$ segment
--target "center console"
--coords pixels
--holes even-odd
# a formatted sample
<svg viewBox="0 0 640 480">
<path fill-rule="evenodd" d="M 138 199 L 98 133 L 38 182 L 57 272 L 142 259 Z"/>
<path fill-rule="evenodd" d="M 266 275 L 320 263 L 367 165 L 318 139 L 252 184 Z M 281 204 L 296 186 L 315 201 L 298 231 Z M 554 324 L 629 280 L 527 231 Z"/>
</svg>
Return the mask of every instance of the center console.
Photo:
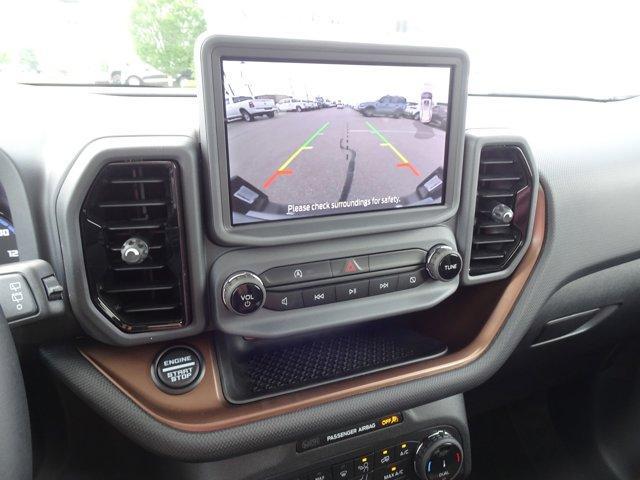
<svg viewBox="0 0 640 480">
<path fill-rule="evenodd" d="M 47 357 L 53 366 L 61 355 L 72 368 L 57 369 L 70 383 L 88 362 L 95 384 L 85 395 L 101 394 L 133 406 L 140 417 L 134 436 L 146 432 L 155 452 L 192 461 L 227 459 L 210 467 L 250 470 L 251 452 L 270 452 L 271 467 L 231 478 L 284 480 L 462 478 L 470 471 L 469 441 L 462 398 L 433 407 L 442 398 L 463 391 L 432 380 L 467 368 L 485 353 L 509 316 L 539 256 L 544 230 L 544 203 L 533 158 L 525 139 L 505 131 L 464 131 L 468 58 L 458 50 L 277 40 L 215 36 L 203 39 L 198 55 L 201 124 L 198 139 L 181 137 L 108 138 L 95 141 L 81 152 L 62 185 L 56 209 L 70 302 L 79 321 L 94 340 L 78 344 L 76 352 L 52 352 Z M 123 421 L 109 409 L 103 413 L 115 423 Z M 233 462 L 240 455 L 250 456 L 245 465 Z"/>
</svg>

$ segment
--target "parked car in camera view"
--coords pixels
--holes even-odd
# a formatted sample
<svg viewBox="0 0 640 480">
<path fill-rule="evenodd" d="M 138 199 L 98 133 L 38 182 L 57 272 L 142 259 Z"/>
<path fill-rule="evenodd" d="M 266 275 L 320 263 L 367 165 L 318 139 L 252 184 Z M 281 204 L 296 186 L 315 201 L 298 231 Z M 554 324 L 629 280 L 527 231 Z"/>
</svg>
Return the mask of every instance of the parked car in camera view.
<svg viewBox="0 0 640 480">
<path fill-rule="evenodd" d="M 272 119 L 275 115 L 276 109 L 274 101 L 269 99 L 258 99 L 248 96 L 235 96 L 237 97 L 226 98 L 226 120 L 229 121 L 241 118 L 246 121 L 253 121 L 258 116 L 266 116 Z"/>
<path fill-rule="evenodd" d="M 319 108 L 330 108 L 336 106 L 336 103 L 326 98 L 319 96 L 315 98 L 315 100 L 318 104 Z"/>
<path fill-rule="evenodd" d="M 376 101 L 359 103 L 357 110 L 365 116 L 369 117 L 374 116 L 390 116 L 396 118 L 403 116 L 407 103 L 406 97 L 386 95 Z"/>
<path fill-rule="evenodd" d="M 430 125 L 446 130 L 448 123 L 448 106 L 445 102 L 445 104 L 438 104 L 433 107 L 431 120 Z"/>
<path fill-rule="evenodd" d="M 420 115 L 420 111 L 417 102 L 407 102 L 403 115 L 407 118 L 410 118 L 415 120 L 419 120 Z"/>
<path fill-rule="evenodd" d="M 291 98 L 286 98 L 279 101 L 277 105 L 277 110 L 284 112 L 290 112 L 295 111 L 300 112 L 313 109 L 315 104 L 309 102 Z"/>
</svg>

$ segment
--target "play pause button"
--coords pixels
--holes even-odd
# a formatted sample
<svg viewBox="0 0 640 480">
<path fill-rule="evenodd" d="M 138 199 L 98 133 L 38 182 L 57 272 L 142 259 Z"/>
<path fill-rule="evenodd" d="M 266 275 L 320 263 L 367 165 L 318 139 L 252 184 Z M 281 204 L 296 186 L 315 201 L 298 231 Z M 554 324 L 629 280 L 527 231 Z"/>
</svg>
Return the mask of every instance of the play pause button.
<svg viewBox="0 0 640 480">
<path fill-rule="evenodd" d="M 342 301 L 360 298 L 364 297 L 368 295 L 369 285 L 369 280 L 363 280 L 341 284 L 336 286 L 336 296 L 338 301 Z"/>
</svg>

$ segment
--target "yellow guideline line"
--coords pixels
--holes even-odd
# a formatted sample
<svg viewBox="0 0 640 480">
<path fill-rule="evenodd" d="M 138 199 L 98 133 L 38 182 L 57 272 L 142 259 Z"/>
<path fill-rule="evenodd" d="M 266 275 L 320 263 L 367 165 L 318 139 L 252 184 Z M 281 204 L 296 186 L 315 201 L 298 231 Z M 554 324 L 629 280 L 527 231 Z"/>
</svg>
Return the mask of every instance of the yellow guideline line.
<svg viewBox="0 0 640 480">
<path fill-rule="evenodd" d="M 370 122 L 366 121 L 366 123 L 372 133 L 378 136 L 384 143 L 381 143 L 380 146 L 387 146 L 399 157 L 402 162 L 406 164 L 410 163 L 396 148 L 387 138 L 373 126 Z"/>
<path fill-rule="evenodd" d="M 282 171 L 286 169 L 293 160 L 303 151 L 307 149 L 312 148 L 309 144 L 318 136 L 323 132 L 329 124 L 329 122 L 327 122 L 322 126 L 307 139 L 303 144 L 303 145 L 296 150 L 278 169 L 278 171 Z"/>
</svg>

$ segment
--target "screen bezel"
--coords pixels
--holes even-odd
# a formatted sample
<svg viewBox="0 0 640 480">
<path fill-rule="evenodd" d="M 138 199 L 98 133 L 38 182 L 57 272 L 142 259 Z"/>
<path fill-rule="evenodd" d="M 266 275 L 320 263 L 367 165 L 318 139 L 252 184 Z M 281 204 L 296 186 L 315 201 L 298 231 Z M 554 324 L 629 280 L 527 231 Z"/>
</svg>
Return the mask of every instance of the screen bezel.
<svg viewBox="0 0 640 480">
<path fill-rule="evenodd" d="M 205 36 L 202 40 L 197 65 L 200 77 L 199 90 L 201 120 L 200 134 L 205 160 L 205 195 L 207 199 L 209 232 L 213 240 L 230 245 L 275 245 L 424 227 L 440 223 L 454 216 L 458 209 L 460 198 L 468 69 L 468 59 L 463 51 L 452 49 L 396 46 L 222 36 Z M 291 62 L 404 66 L 451 67 L 451 82 L 449 94 L 447 139 L 445 153 L 444 199 L 441 205 L 417 206 L 399 209 L 337 214 L 280 221 L 261 222 L 233 225 L 231 221 L 231 207 L 229 195 L 229 163 L 226 132 L 224 90 L 222 79 L 222 59 L 239 59 L 259 61 L 287 61 Z"/>
</svg>

